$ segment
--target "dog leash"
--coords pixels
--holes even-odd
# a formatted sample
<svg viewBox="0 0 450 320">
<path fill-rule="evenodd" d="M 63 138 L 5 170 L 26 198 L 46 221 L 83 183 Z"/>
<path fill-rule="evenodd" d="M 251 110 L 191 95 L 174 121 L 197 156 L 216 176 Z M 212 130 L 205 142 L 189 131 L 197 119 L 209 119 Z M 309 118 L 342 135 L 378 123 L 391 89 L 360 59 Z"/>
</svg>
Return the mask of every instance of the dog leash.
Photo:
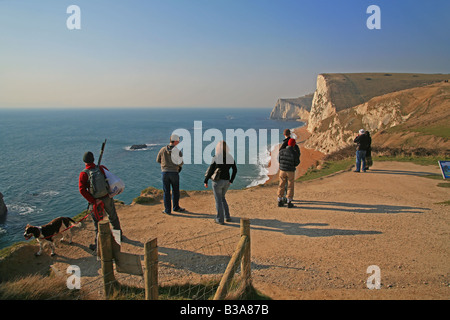
<svg viewBox="0 0 450 320">
<path fill-rule="evenodd" d="M 92 211 L 90 211 L 81 219 L 74 224 L 59 232 L 50 236 L 44 237 L 39 239 L 46 239 L 51 238 L 68 230 L 74 227 L 78 224 L 82 222 L 84 220 L 90 215 Z M 38 226 L 38 227 L 41 232 L 42 235 L 42 226 Z M 32 238 L 27 239 L 28 240 Z"/>
<path fill-rule="evenodd" d="M 84 217 L 74 224 L 59 232 L 53 235 L 42 238 L 40 239 L 44 239 L 51 238 L 68 230 L 74 227 L 93 213 L 94 213 L 95 218 L 99 221 L 103 220 L 104 207 L 104 203 L 100 202 L 99 204 L 95 203 L 96 204 L 93 204 L 92 208 Z M 88 211 L 89 209 L 89 203 L 87 209 Z"/>
</svg>

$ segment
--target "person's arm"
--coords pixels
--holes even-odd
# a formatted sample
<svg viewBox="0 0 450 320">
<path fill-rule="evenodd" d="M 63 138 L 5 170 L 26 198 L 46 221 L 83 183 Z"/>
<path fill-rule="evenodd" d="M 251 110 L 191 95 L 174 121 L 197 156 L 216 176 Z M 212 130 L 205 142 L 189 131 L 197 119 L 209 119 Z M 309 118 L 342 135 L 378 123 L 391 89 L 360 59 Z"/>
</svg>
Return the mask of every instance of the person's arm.
<svg viewBox="0 0 450 320">
<path fill-rule="evenodd" d="M 160 150 L 157 155 L 156 162 L 161 163 L 161 154 L 162 154 L 161 150 Z"/>
<path fill-rule="evenodd" d="M 294 156 L 294 166 L 297 167 L 300 163 L 300 157 L 296 150 L 294 149 L 293 148 L 292 152 Z"/>
<path fill-rule="evenodd" d="M 208 180 L 210 179 L 216 168 L 216 166 L 215 159 L 213 158 L 212 162 L 207 171 L 205 176 L 204 183 L 204 184 L 207 189 L 208 184 Z"/>
<path fill-rule="evenodd" d="M 96 203 L 96 199 L 90 194 L 88 190 L 89 188 L 89 181 L 87 173 L 83 172 L 81 172 L 79 176 L 79 191 L 82 196 L 90 203 L 92 204 Z"/>
<path fill-rule="evenodd" d="M 236 163 L 235 161 L 231 167 L 232 169 L 232 174 L 230 179 L 230 183 L 234 183 L 233 182 L 235 178 L 237 173 L 237 168 Z"/>
</svg>

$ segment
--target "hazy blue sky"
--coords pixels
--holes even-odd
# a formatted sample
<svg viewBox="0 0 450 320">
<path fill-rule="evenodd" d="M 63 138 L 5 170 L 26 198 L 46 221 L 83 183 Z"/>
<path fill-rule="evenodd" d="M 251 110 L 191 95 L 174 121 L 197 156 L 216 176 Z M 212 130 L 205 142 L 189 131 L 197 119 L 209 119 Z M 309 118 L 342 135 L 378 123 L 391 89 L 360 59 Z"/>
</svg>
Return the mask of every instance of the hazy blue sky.
<svg viewBox="0 0 450 320">
<path fill-rule="evenodd" d="M 387 72 L 450 73 L 450 0 L 419 1 L 405 0 L 202 0 L 41 0 L 0 0 L 0 107 L 136 107 L 147 106 L 272 107 L 278 98 L 291 98 L 314 92 L 317 74 L 337 72 Z M 381 30 L 369 30 L 366 25 L 368 6 L 375 4 L 381 8 Z M 72 15 L 65 12 L 72 3 L 81 8 L 81 30 L 68 30 L 65 21 Z"/>
</svg>

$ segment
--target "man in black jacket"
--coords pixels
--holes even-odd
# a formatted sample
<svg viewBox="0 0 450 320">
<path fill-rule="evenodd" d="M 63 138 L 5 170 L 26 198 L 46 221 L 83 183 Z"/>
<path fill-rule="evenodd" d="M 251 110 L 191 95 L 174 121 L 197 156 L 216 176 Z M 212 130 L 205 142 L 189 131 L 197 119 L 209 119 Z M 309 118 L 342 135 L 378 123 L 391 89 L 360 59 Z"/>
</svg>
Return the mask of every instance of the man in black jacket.
<svg viewBox="0 0 450 320">
<path fill-rule="evenodd" d="M 285 190 L 285 186 L 287 182 L 288 187 L 287 194 L 287 199 L 288 209 L 293 207 L 292 201 L 294 194 L 294 187 L 295 171 L 300 162 L 299 155 L 295 150 L 296 142 L 294 139 L 289 139 L 287 147 L 283 149 L 279 150 L 278 160 L 279 162 L 279 176 L 278 199 L 278 206 L 281 207 L 283 206 L 283 197 Z"/>
<path fill-rule="evenodd" d="M 279 149 L 280 150 L 286 148 L 288 146 L 288 142 L 291 138 L 291 134 L 290 129 L 286 129 L 283 132 L 283 136 L 284 134 L 285 138 L 282 143 Z M 300 150 L 297 144 L 296 144 L 294 148 L 296 152 L 300 155 Z"/>
<path fill-rule="evenodd" d="M 366 173 L 366 152 L 369 146 L 369 139 L 367 135 L 365 134 L 365 130 L 360 128 L 358 136 L 354 139 L 354 143 L 356 143 L 356 168 L 353 172 L 360 172 L 361 166 L 364 173 L 365 171 Z"/>
</svg>

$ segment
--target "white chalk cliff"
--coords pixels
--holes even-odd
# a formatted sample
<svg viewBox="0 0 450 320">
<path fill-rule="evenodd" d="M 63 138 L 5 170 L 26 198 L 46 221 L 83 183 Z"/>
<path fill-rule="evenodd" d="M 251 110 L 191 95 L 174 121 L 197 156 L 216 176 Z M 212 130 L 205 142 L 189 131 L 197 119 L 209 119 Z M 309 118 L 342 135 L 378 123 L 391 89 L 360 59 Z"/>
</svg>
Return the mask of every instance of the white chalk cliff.
<svg viewBox="0 0 450 320">
<path fill-rule="evenodd" d="M 431 132 L 428 128 L 432 125 L 436 133 L 436 126 L 444 128 L 450 123 L 450 85 L 446 81 L 450 78 L 449 74 L 400 74 L 378 73 L 360 73 L 358 74 L 320 74 L 317 78 L 317 87 L 312 99 L 307 128 L 311 135 L 304 146 L 328 154 L 353 144 L 353 140 L 359 129 L 363 128 L 372 132 L 372 135 L 378 133 L 373 139 L 381 144 L 399 144 L 415 146 L 421 145 L 425 147 L 431 143 L 443 148 L 448 148 L 449 142 L 444 133 L 436 136 L 431 141 L 429 134 L 425 139 L 423 132 Z M 293 104 L 287 99 L 280 99 L 271 114 L 271 119 L 305 119 L 306 114 L 299 116 L 300 108 Z M 397 131 L 397 138 L 393 140 L 393 132 L 386 130 L 394 127 L 408 130 L 409 134 L 402 138 Z M 410 126 L 411 123 L 415 123 L 415 127 Z"/>
<path fill-rule="evenodd" d="M 270 119 L 282 120 L 280 119 L 289 120 L 300 120 L 307 121 L 309 118 L 309 113 L 311 109 L 313 94 L 309 94 L 298 98 L 292 99 L 278 99 L 277 103 L 271 113 Z"/>
</svg>

